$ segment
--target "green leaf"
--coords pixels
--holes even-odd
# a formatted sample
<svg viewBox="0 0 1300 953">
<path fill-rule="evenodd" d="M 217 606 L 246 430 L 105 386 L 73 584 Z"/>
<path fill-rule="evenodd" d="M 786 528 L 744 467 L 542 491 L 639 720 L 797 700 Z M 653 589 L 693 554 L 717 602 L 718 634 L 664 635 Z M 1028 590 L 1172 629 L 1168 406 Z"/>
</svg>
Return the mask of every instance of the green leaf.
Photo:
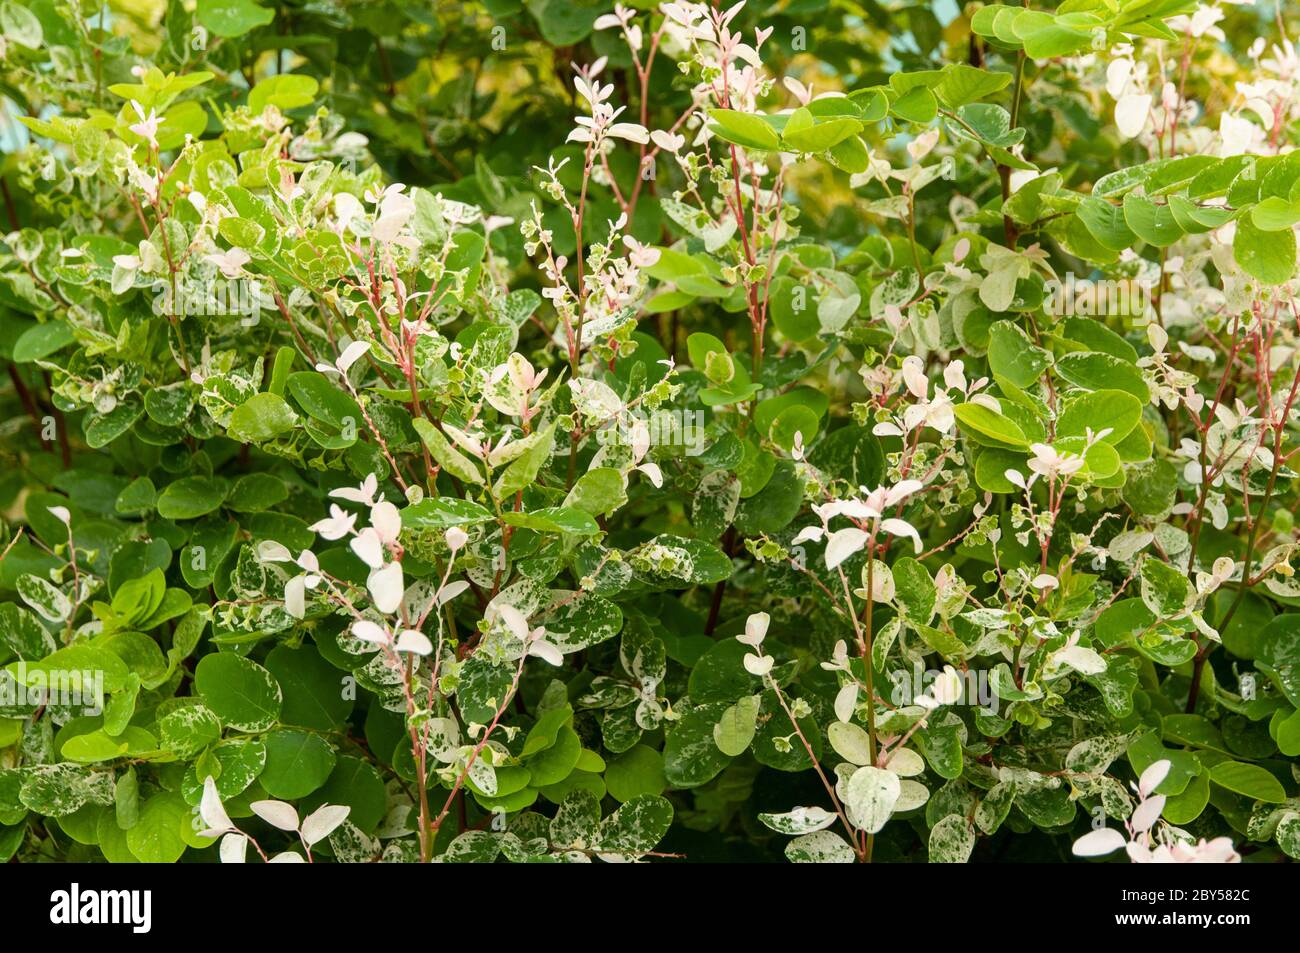
<svg viewBox="0 0 1300 953">
<path fill-rule="evenodd" d="M 659 751 L 645 745 L 637 745 L 610 762 L 605 772 L 605 779 L 609 794 L 616 800 L 623 802 L 642 794 L 660 794 L 668 785 L 664 770 L 664 760 Z"/>
<path fill-rule="evenodd" d="M 273 675 L 257 663 L 229 652 L 218 652 L 202 657 L 195 670 L 194 683 L 199 695 L 227 726 L 246 732 L 264 732 L 275 723 L 280 713 L 282 701 L 281 690 Z"/>
<path fill-rule="evenodd" d="M 14 362 L 19 364 L 30 363 L 46 358 L 72 343 L 75 339 L 72 329 L 65 321 L 48 321 L 28 327 L 14 343 L 12 353 Z"/>
<path fill-rule="evenodd" d="M 1103 246 L 1113 251 L 1123 251 L 1129 249 L 1134 243 L 1136 235 L 1126 222 L 1124 210 L 1096 196 L 1087 196 L 1080 203 L 1074 212 L 1090 234 Z"/>
<path fill-rule="evenodd" d="M 1234 761 L 1226 761 L 1214 765 L 1210 770 L 1210 778 L 1217 785 L 1244 796 L 1269 803 L 1282 803 L 1286 798 L 1286 793 L 1281 783 L 1267 770 L 1257 765 Z"/>
<path fill-rule="evenodd" d="M 363 417 L 360 406 L 344 389 L 321 373 L 313 371 L 290 373 L 285 382 L 285 389 L 298 405 L 312 418 L 340 429 L 351 427 L 354 433 L 362 425 Z M 266 401 L 266 412 L 283 415 L 283 410 L 273 401 Z"/>
<path fill-rule="evenodd" d="M 198 0 L 195 13 L 197 20 L 215 35 L 225 38 L 239 37 L 260 26 L 264 26 L 272 22 L 274 15 L 273 11 L 260 7 L 251 0 Z"/>
<path fill-rule="evenodd" d="M 504 499 L 522 490 L 533 483 L 542 467 L 549 460 L 554 444 L 555 423 L 551 423 L 545 429 L 526 438 L 522 442 L 527 441 L 527 449 L 510 463 L 494 485 L 493 491 L 497 499 Z"/>
<path fill-rule="evenodd" d="M 725 701 L 695 706 L 667 731 L 663 752 L 665 777 L 671 786 L 681 788 L 699 787 L 718 775 L 730 760 L 718 749 L 713 736 L 714 726 L 729 706 Z"/>
<path fill-rule="evenodd" d="M 430 420 L 420 417 L 412 421 L 413 426 L 435 461 L 451 475 L 462 482 L 481 485 L 485 482 L 481 468 L 455 448 L 436 426 Z"/>
<path fill-rule="evenodd" d="M 99 449 L 107 446 L 131 429 L 145 412 L 141 403 L 133 401 L 123 401 L 105 415 L 90 411 L 83 419 L 83 429 L 85 433 L 87 445 L 94 449 Z"/>
<path fill-rule="evenodd" d="M 1023 430 L 1008 417 L 982 404 L 964 403 L 954 407 L 954 413 L 961 426 L 979 442 L 992 446 L 1019 448 L 1026 448 L 1030 445 Z"/>
<path fill-rule="evenodd" d="M 257 83 L 249 93 L 248 108 L 255 115 L 260 115 L 266 105 L 273 105 L 284 111 L 308 105 L 314 100 L 320 84 L 314 77 L 297 74 L 277 74 Z"/>
<path fill-rule="evenodd" d="M 903 120 L 923 125 L 929 124 L 938 113 L 938 104 L 934 94 L 928 89 L 922 86 L 917 86 L 897 98 L 890 106 L 890 111 Z"/>
<path fill-rule="evenodd" d="M 266 473 L 251 473 L 241 477 L 232 485 L 224 504 L 236 512 L 260 512 L 275 507 L 288 498 L 288 491 L 283 480 Z"/>
<path fill-rule="evenodd" d="M 715 743 L 721 752 L 730 757 L 738 756 L 747 750 L 754 737 L 761 699 L 761 695 L 745 695 L 724 711 L 718 722 L 714 725 L 713 734 Z"/>
<path fill-rule="evenodd" d="M 576 508 L 597 517 L 608 516 L 625 504 L 628 499 L 622 474 L 616 469 L 611 467 L 597 467 L 579 477 L 566 497 L 563 504 L 563 508 Z"/>
<path fill-rule="evenodd" d="M 1010 321 L 998 321 L 990 327 L 988 355 L 989 365 L 994 374 L 1021 389 L 1027 388 L 1038 380 L 1042 374 L 1051 364 L 1051 356 L 1047 351 L 1032 344 L 1023 330 Z"/>
<path fill-rule="evenodd" d="M 266 766 L 258 779 L 262 786 L 272 797 L 289 800 L 300 798 L 312 793 L 324 784 L 334 769 L 336 756 L 330 744 L 318 735 L 292 729 L 278 729 L 267 734 L 263 740 L 266 747 Z"/>
<path fill-rule="evenodd" d="M 1262 201 L 1250 212 L 1253 223 L 1259 230 L 1267 232 L 1286 230 L 1300 222 L 1300 202 L 1294 202 L 1275 196 L 1269 196 Z"/>
<path fill-rule="evenodd" d="M 19 658 L 29 662 L 38 661 L 55 650 L 56 644 L 53 638 L 32 613 L 12 602 L 0 603 L 0 645 Z"/>
<path fill-rule="evenodd" d="M 182 828 L 191 825 L 191 810 L 181 797 L 168 791 L 153 795 L 140 809 L 138 822 L 125 834 L 126 845 L 137 860 L 144 863 L 175 863 L 184 853 L 187 845 L 182 835 Z"/>
<path fill-rule="evenodd" d="M 1141 370 L 1129 363 L 1109 354 L 1094 352 L 1073 352 L 1058 358 L 1055 367 L 1056 373 L 1071 384 L 1086 390 L 1121 390 L 1131 394 L 1144 404 L 1149 400 L 1149 389 Z"/>
<path fill-rule="evenodd" d="M 168 485 L 159 496 L 156 504 L 159 515 L 166 519 L 194 519 L 215 511 L 225 500 L 227 488 L 224 481 L 210 477 L 195 476 L 181 478 Z"/>
<path fill-rule="evenodd" d="M 1184 792 L 1167 799 L 1162 815 L 1169 823 L 1181 826 L 1190 823 L 1200 816 L 1208 802 L 1211 793 L 1209 773 L 1204 771 L 1192 778 Z"/>
<path fill-rule="evenodd" d="M 940 99 L 951 108 L 956 108 L 985 99 L 1007 87 L 1011 83 L 1012 74 L 1004 72 L 992 72 L 962 63 L 950 63 L 942 69 L 943 79 L 934 90 Z"/>
<path fill-rule="evenodd" d="M 554 533 L 584 536 L 598 535 L 601 531 L 599 526 L 590 514 L 580 509 L 572 507 L 548 507 L 528 512 L 509 511 L 502 518 L 507 524 L 526 528 L 545 533 Z"/>
<path fill-rule="evenodd" d="M 158 720 L 159 746 L 183 759 L 192 758 L 211 743 L 219 739 L 221 734 L 221 724 L 216 714 L 206 706 L 195 704 L 177 708 Z"/>
<path fill-rule="evenodd" d="M 415 529 L 432 529 L 441 530 L 456 526 L 470 526 L 490 521 L 494 518 L 490 510 L 472 501 L 450 497 L 428 497 L 402 510 L 403 526 Z"/>
<path fill-rule="evenodd" d="M 1024 138 L 1025 132 L 1022 128 L 1012 129 L 1010 119 L 1010 113 L 1000 105 L 985 103 L 975 103 L 958 108 L 957 115 L 962 122 L 948 126 L 959 138 L 968 139 L 973 138 L 977 141 L 1004 149 L 1008 149 L 1017 144 Z"/>
<path fill-rule="evenodd" d="M 1117 445 L 1137 426 L 1142 414 L 1142 403 L 1130 393 L 1118 390 L 1098 390 L 1067 401 L 1057 422 L 1056 437 L 1085 436 L 1089 430 L 1095 435 L 1105 430 L 1111 431 L 1103 438 L 1106 443 Z"/>
<path fill-rule="evenodd" d="M 820 121 L 802 127 L 794 126 L 792 116 L 781 135 L 782 144 L 791 152 L 818 153 L 826 151 L 856 135 L 863 129 L 862 123 L 856 119 L 848 117 L 838 117 Z"/>
<path fill-rule="evenodd" d="M 265 665 L 281 689 L 282 703 L 279 720 L 284 724 L 330 732 L 345 723 L 353 708 L 347 677 L 324 659 L 308 644 L 295 649 L 280 644 L 268 654 Z"/>
<path fill-rule="evenodd" d="M 1287 281 L 1294 275 L 1296 260 L 1296 241 L 1294 231 L 1288 228 L 1278 231 L 1266 231 L 1257 225 L 1252 217 L 1244 216 L 1237 220 L 1233 248 L 1236 260 L 1243 270 L 1266 285 L 1276 285 Z"/>
<path fill-rule="evenodd" d="M 1136 364 L 1138 357 L 1136 349 L 1125 339 L 1095 319 L 1071 316 L 1066 318 L 1060 326 L 1066 338 L 1083 345 L 1082 350 L 1087 351 L 1103 352 L 1131 364 Z"/>
<path fill-rule="evenodd" d="M 1263 629 L 1258 635 L 1256 666 L 1266 673 L 1292 705 L 1300 709 L 1300 614 L 1289 613 L 1275 617 Z"/>
<path fill-rule="evenodd" d="M 1178 473 L 1171 463 L 1162 459 L 1153 459 L 1137 466 L 1128 466 L 1126 479 L 1122 492 L 1123 499 L 1137 514 L 1148 517 L 1161 515 L 1169 511 L 1175 503 L 1178 483 Z"/>
<path fill-rule="evenodd" d="M 1180 614 L 1186 609 L 1193 597 L 1193 591 L 1187 577 L 1180 570 L 1159 559 L 1149 557 L 1143 560 L 1141 571 L 1141 598 L 1146 605 L 1158 618 L 1166 618 Z"/>
<path fill-rule="evenodd" d="M 714 123 L 711 127 L 713 133 L 726 141 L 751 149 L 769 151 L 778 151 L 782 145 L 781 138 L 773 127 L 759 116 L 730 109 L 710 109 L 709 114 Z"/>
<path fill-rule="evenodd" d="M 1149 199 L 1138 195 L 1134 192 L 1129 192 L 1123 199 L 1123 211 L 1125 223 L 1142 240 L 1156 247 L 1162 248 L 1167 247 L 1181 238 L 1184 234 L 1167 205 L 1157 205 Z"/>
<path fill-rule="evenodd" d="M 232 440 L 249 443 L 263 443 L 291 430 L 298 424 L 298 417 L 283 398 L 275 394 L 267 392 L 254 395 L 232 412 L 227 431 Z"/>
</svg>

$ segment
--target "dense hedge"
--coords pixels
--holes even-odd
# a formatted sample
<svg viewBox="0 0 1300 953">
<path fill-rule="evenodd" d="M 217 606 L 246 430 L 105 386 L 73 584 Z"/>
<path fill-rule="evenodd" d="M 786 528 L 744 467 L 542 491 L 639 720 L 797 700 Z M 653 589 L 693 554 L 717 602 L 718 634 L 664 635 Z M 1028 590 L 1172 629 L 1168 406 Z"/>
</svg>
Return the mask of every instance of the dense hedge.
<svg viewBox="0 0 1300 953">
<path fill-rule="evenodd" d="M 714 5 L 500 0 L 472 3 L 0 0 L 4 237 L 0 250 L 0 426 L 0 859 L 143 861 L 997 860 L 1277 861 L 1300 855 L 1300 585 L 1295 579 L 1300 78 L 1294 7 L 1215 0 L 1067 0 L 1059 7 L 822 1 Z"/>
</svg>

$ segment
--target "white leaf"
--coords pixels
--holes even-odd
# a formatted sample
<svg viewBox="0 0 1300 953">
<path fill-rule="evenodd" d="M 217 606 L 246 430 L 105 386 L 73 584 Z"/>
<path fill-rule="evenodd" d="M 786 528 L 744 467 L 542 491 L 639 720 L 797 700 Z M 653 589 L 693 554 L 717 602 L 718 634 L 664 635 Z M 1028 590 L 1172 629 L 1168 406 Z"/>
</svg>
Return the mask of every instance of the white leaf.
<svg viewBox="0 0 1300 953">
<path fill-rule="evenodd" d="M 1148 766 L 1141 774 L 1138 785 L 1140 794 L 1144 798 L 1150 795 L 1167 777 L 1172 765 L 1170 759 L 1161 759 Z"/>
<path fill-rule="evenodd" d="M 408 629 L 401 632 L 396 642 L 395 647 L 398 652 L 405 652 L 425 656 L 431 654 L 433 650 L 433 645 L 427 636 L 416 630 Z"/>
<path fill-rule="evenodd" d="M 846 720 L 842 720 L 831 724 L 828 729 L 828 737 L 833 749 L 843 758 L 854 765 L 862 766 L 871 764 L 871 745 L 868 733 L 859 726 Z"/>
<path fill-rule="evenodd" d="M 438 591 L 436 601 L 439 606 L 444 605 L 465 591 L 469 589 L 469 583 L 464 580 L 458 580 L 449 583 Z"/>
<path fill-rule="evenodd" d="M 290 550 L 281 543 L 271 540 L 264 540 L 257 545 L 257 557 L 264 562 L 291 562 L 293 558 Z"/>
<path fill-rule="evenodd" d="M 289 615 L 298 620 L 305 618 L 305 606 L 306 576 L 301 574 L 289 580 L 285 585 L 284 594 L 285 608 Z"/>
<path fill-rule="evenodd" d="M 655 488 L 662 488 L 663 484 L 663 479 L 660 467 L 653 462 L 640 464 L 635 468 L 644 474 L 649 480 Z"/>
<path fill-rule="evenodd" d="M 344 351 L 337 361 L 335 365 L 341 373 L 346 374 L 352 365 L 369 351 L 369 343 L 365 341 L 353 341 Z"/>
<path fill-rule="evenodd" d="M 377 533 L 382 543 L 389 543 L 397 541 L 401 531 L 402 523 L 400 512 L 393 504 L 387 501 L 380 501 L 370 510 L 370 519 L 372 527 Z"/>
<path fill-rule="evenodd" d="M 1084 857 L 1102 856 L 1124 847 L 1127 842 L 1125 838 L 1119 831 L 1112 828 L 1103 828 L 1089 832 L 1074 843 L 1072 851 L 1074 855 Z"/>
<path fill-rule="evenodd" d="M 558 647 L 552 643 L 541 639 L 537 639 L 530 642 L 528 646 L 528 654 L 543 660 L 554 666 L 559 666 L 563 664 L 563 655 Z"/>
<path fill-rule="evenodd" d="M 1130 819 L 1130 825 L 1135 832 L 1142 833 L 1149 831 L 1158 820 L 1166 802 L 1166 797 L 1162 795 L 1156 795 L 1143 802 L 1134 812 Z"/>
<path fill-rule="evenodd" d="M 246 853 L 248 845 L 248 838 L 240 832 L 232 832 L 226 834 L 222 839 L 219 846 L 219 856 L 221 863 L 245 863 Z"/>
<path fill-rule="evenodd" d="M 787 813 L 781 814 L 760 814 L 759 819 L 768 827 L 780 833 L 792 835 L 801 835 L 826 829 L 836 822 L 837 815 L 820 807 L 798 807 Z"/>
<path fill-rule="evenodd" d="M 866 532 L 855 527 L 840 530 L 831 534 L 827 544 L 825 556 L 827 568 L 834 569 L 865 546 L 869 537 Z"/>
<path fill-rule="evenodd" d="M 378 645 L 387 645 L 391 640 L 389 633 L 381 626 L 369 620 L 362 619 L 354 622 L 351 628 L 352 635 L 359 640 Z"/>
<path fill-rule="evenodd" d="M 1056 654 L 1056 659 L 1083 675 L 1095 675 L 1105 671 L 1107 667 L 1105 660 L 1094 650 L 1078 645 L 1073 645 L 1059 650 Z"/>
<path fill-rule="evenodd" d="M 404 592 L 404 580 L 401 562 L 393 562 L 388 565 L 371 573 L 367 581 L 367 587 L 376 609 L 384 614 L 395 612 L 401 604 Z"/>
<path fill-rule="evenodd" d="M 501 618 L 514 635 L 521 640 L 527 641 L 529 630 L 527 619 L 518 609 L 513 606 L 506 604 L 499 607 L 498 611 Z"/>
<path fill-rule="evenodd" d="M 841 688 L 837 694 L 834 704 L 834 709 L 837 719 L 845 724 L 851 720 L 857 700 L 859 689 L 856 682 L 849 682 Z"/>
<path fill-rule="evenodd" d="M 900 783 L 900 793 L 898 801 L 895 803 L 894 812 L 896 814 L 912 810 L 925 804 L 930 799 L 930 791 L 924 784 L 908 779 L 902 779 Z"/>
<path fill-rule="evenodd" d="M 299 826 L 299 817 L 295 808 L 291 805 L 279 800 L 261 800 L 250 803 L 250 807 L 254 813 L 268 823 L 282 830 L 289 831 L 297 831 Z"/>
<path fill-rule="evenodd" d="M 793 539 L 791 545 L 796 546 L 804 542 L 820 540 L 824 534 L 824 530 L 820 527 L 814 526 L 810 526 L 802 529 Z"/>
<path fill-rule="evenodd" d="M 213 777 L 209 776 L 205 779 L 203 792 L 200 803 L 200 816 L 210 831 L 217 832 L 232 830 L 234 826 L 225 811 L 219 796 Z"/>
<path fill-rule="evenodd" d="M 770 615 L 764 611 L 749 616 L 746 622 L 744 634 L 735 637 L 742 643 L 757 648 L 764 641 L 770 622 Z"/>
<path fill-rule="evenodd" d="M 846 801 L 858 826 L 868 833 L 876 833 L 882 829 L 892 813 L 901 792 L 900 779 L 895 772 L 871 766 L 865 766 L 858 769 L 849 780 L 846 792 Z"/>
<path fill-rule="evenodd" d="M 383 565 L 384 546 L 378 531 L 372 528 L 366 528 L 350 541 L 350 547 L 357 556 L 372 570 L 379 570 Z"/>
<path fill-rule="evenodd" d="M 797 838 L 786 845 L 785 852 L 787 858 L 794 863 L 852 863 L 855 858 L 854 850 L 838 833 L 828 830 L 821 830 Z"/>
<path fill-rule="evenodd" d="M 917 530 L 909 523 L 901 519 L 895 518 L 889 518 L 881 521 L 881 528 L 892 535 L 906 537 L 910 537 L 913 541 L 915 553 L 919 554 L 923 548 L 922 542 Z"/>
<path fill-rule="evenodd" d="M 1134 137 L 1141 133 L 1147 122 L 1152 100 L 1151 94 L 1141 94 L 1131 93 L 1120 98 L 1115 107 L 1115 123 L 1122 137 L 1126 139 Z"/>
<path fill-rule="evenodd" d="M 335 830 L 348 816 L 350 812 L 350 806 L 326 804 L 319 808 L 303 820 L 300 830 L 301 835 L 305 843 L 310 846 L 322 840 Z"/>
<path fill-rule="evenodd" d="M 925 769 L 925 761 L 919 753 L 909 748 L 900 748 L 889 755 L 887 765 L 890 770 L 902 777 L 911 777 L 921 774 Z"/>
</svg>

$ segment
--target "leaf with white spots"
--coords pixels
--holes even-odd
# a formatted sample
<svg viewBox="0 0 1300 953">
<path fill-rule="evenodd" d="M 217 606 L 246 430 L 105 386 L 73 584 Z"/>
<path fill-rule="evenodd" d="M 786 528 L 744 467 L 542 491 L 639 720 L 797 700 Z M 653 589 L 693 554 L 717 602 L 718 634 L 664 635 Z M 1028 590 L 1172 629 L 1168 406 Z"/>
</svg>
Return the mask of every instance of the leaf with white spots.
<svg viewBox="0 0 1300 953">
<path fill-rule="evenodd" d="M 784 854 L 792 863 L 853 863 L 855 859 L 854 849 L 839 834 L 828 830 L 821 830 L 797 838 L 786 845 Z"/>
</svg>

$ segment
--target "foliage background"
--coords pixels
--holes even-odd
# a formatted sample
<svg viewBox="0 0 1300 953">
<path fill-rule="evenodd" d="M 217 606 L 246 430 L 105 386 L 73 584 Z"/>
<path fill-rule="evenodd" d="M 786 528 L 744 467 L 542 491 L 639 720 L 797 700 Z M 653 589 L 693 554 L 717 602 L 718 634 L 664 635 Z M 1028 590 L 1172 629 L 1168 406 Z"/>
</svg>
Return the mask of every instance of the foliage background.
<svg viewBox="0 0 1300 953">
<path fill-rule="evenodd" d="M 1074 632 L 1116 662 L 1107 677 L 1072 671 L 996 723 L 953 708 L 917 733 L 928 799 L 879 833 L 875 859 L 1064 860 L 1095 816 L 1128 817 L 1128 783 L 1157 759 L 1174 763 L 1165 791 L 1196 838 L 1231 837 L 1248 860 L 1277 861 L 1300 852 L 1297 590 L 1281 577 L 1295 540 L 1293 471 L 1280 463 L 1295 445 L 1294 231 L 1290 223 L 1259 238 L 1265 273 L 1214 253 L 1199 222 L 1165 243 L 1137 227 L 1104 228 L 1136 181 L 1102 177 L 1174 154 L 1213 156 L 1262 68 L 1251 43 L 1293 35 L 1295 11 L 1284 4 L 1223 5 L 1222 36 L 1132 35 L 1147 69 L 1169 69 L 1191 110 L 1173 122 L 1185 137 L 1119 134 L 1105 77 L 1119 33 L 1097 54 L 1086 41 L 1031 57 L 971 29 L 978 5 L 797 0 L 746 5 L 732 25 L 747 36 L 770 26 L 762 65 L 822 92 L 888 89 L 889 115 L 863 128 L 863 148 L 901 169 L 924 164 L 907 146 L 942 128 L 930 175 L 900 217 L 889 181 L 860 181 L 823 154 L 788 164 L 780 188 L 800 231 L 777 238 L 787 256 L 759 353 L 735 237 L 711 248 L 665 201 L 683 178 L 664 160 L 622 234 L 709 264 L 698 272 L 670 255 L 646 267 L 633 323 L 567 354 L 547 274 L 520 228 L 538 208 L 555 257 L 579 254 L 573 220 L 538 170 L 567 157 L 557 181 L 585 200 L 583 247 L 603 243 L 638 181 L 637 149 L 615 151 L 587 189 L 581 141 L 564 143 L 583 107 L 569 66 L 608 58 L 602 79 L 647 129 L 673 128 L 700 77 L 664 58 L 644 86 L 618 30 L 592 30 L 607 2 L 125 2 L 3 1 L 3 199 L 9 230 L 0 262 L 0 355 L 4 360 L 0 663 L 37 662 L 72 642 L 117 656 L 116 708 L 90 719 L 12 706 L 0 720 L 0 856 L 27 859 L 215 859 L 217 848 L 191 824 L 207 774 L 227 777 L 226 810 L 269 842 L 281 836 L 248 806 L 260 797 L 351 807 L 348 828 L 316 848 L 321 857 L 415 859 L 426 846 L 400 818 L 420 800 L 407 730 L 491 722 L 512 666 L 465 661 L 501 627 L 483 612 L 514 581 L 574 591 L 619 551 L 637 575 L 577 619 L 563 669 L 523 659 L 495 794 L 465 791 L 465 750 L 428 784 L 453 810 L 428 847 L 475 859 L 561 854 L 579 840 L 712 861 L 781 860 L 791 841 L 758 816 L 832 804 L 806 747 L 831 766 L 857 743 L 832 734 L 842 687 L 866 678 L 861 663 L 828 669 L 837 640 L 855 641 L 820 549 L 792 568 L 794 534 L 817 521 L 809 505 L 905 479 L 908 461 L 933 465 L 931 495 L 908 512 L 928 555 L 901 568 L 908 540 L 880 554 L 900 597 L 847 604 L 870 628 L 913 633 L 875 667 L 879 685 L 914 661 L 990 670 L 1001 651 L 935 597 L 935 579 L 959 578 L 980 605 L 1015 612 L 1017 639 L 1043 664 Z M 181 200 L 190 188 L 220 202 L 204 161 L 187 154 L 162 201 L 185 241 L 252 250 L 249 271 L 279 281 L 283 297 L 254 328 L 149 314 L 149 282 L 112 260 L 159 236 L 124 162 L 160 159 L 130 127 L 153 105 L 167 115 L 159 151 L 175 158 L 187 134 L 236 154 L 254 204 L 318 159 L 332 164 L 310 199 L 403 183 L 500 219 L 435 222 L 403 272 L 409 289 L 440 288 L 437 344 L 420 351 L 415 413 L 377 363 L 350 397 L 316 380 L 359 332 L 355 288 L 318 296 L 302 274 L 338 268 L 317 234 L 230 199 L 231 216 L 283 234 L 273 249 L 209 230 Z M 471 420 L 484 391 L 474 377 L 516 352 L 550 378 L 608 382 L 619 400 L 707 413 L 710 451 L 701 459 L 655 451 L 662 489 L 619 460 L 620 487 L 569 524 L 575 464 L 546 448 L 508 483 L 521 521 L 504 569 L 492 554 L 517 531 L 458 470 L 457 450 L 420 424 Z M 282 612 L 287 575 L 258 559 L 264 542 L 308 550 L 334 490 L 374 473 L 402 511 L 407 581 L 467 574 L 475 589 L 449 609 L 451 681 L 410 708 L 345 642 L 347 615 L 316 602 L 304 621 Z M 921 455 L 872 428 L 903 408 L 863 371 L 882 367 L 892 396 L 904 352 L 920 356 L 937 389 L 956 358 L 970 381 L 992 376 L 1004 401 L 1025 390 L 1057 420 L 1056 391 L 1113 393 L 1137 376 L 1146 446 L 1048 527 L 1041 565 L 1001 471 L 1030 459 L 1027 434 L 929 418 Z M 1159 304 L 1181 378 L 1159 361 L 1165 347 L 1121 319 L 1083 340 L 1045 310 L 1039 267 L 1036 302 L 983 311 L 964 336 L 954 329 L 950 303 L 987 279 L 989 243 L 1033 248 L 1060 271 L 1117 280 L 1156 266 Z M 1222 521 L 1201 519 L 1211 501 L 1185 474 L 1179 439 L 1209 434 L 1177 394 L 1187 388 L 1213 404 L 1237 401 L 1231 441 L 1276 447 L 1275 459 L 1226 455 Z M 962 138 L 952 98 L 914 114 L 898 107 L 910 84 L 932 89 L 950 63 L 1006 77 L 971 98 L 1002 105 L 1025 148 L 1012 158 L 995 128 Z M 1269 189 L 1228 205 L 1296 204 L 1295 96 L 1249 149 L 1278 160 Z M 850 317 L 808 330 L 784 297 L 809 272 L 834 286 Z M 777 667 L 770 677 L 747 674 L 735 635 L 760 611 L 770 612 Z M 280 698 L 266 720 L 220 700 L 223 688 L 271 673 Z M 450 523 L 480 524 L 429 500 L 477 496 L 489 518 L 462 553 L 441 539 Z M 1064 376 L 1069 352 L 1121 354 L 1132 369 L 1093 383 Z M 1162 21 L 1194 12 L 1195 3 L 1075 4 Z M 1003 206 L 1015 157 L 1057 173 Z M 320 562 L 365 597 L 365 572 L 341 544 Z M 577 431 L 583 410 L 564 385 L 540 418 Z M 776 82 L 758 93 L 754 112 L 789 109 L 793 90 Z M 292 122 L 295 155 L 259 117 L 268 103 Z M 1191 580 L 1226 555 L 1238 574 L 1204 591 Z M 285 427 L 259 398 L 287 390 L 296 414 Z M 349 444 L 338 423 L 363 406 L 376 417 Z M 1115 536 L 1145 532 L 1146 556 L 1115 556 Z M 522 780 L 519 766 L 549 751 L 565 766 Z M 854 590 L 874 588 L 861 552 L 844 565 Z M 511 329 L 503 351 L 477 347 L 487 325 Z M 1104 225 L 1086 225 L 1079 201 L 1105 197 Z M 902 332 L 885 305 L 940 328 Z M 669 357 L 681 366 L 672 395 L 654 388 Z M 1260 697 L 1242 698 L 1238 674 L 1257 668 Z M 778 685 L 793 701 L 808 738 L 795 738 Z M 1286 45 L 1278 83 L 1295 85 L 1295 51 Z M 487 411 L 489 437 L 513 426 L 508 413 Z M 1005 550 L 994 574 L 988 533 L 1001 528 Z M 1056 594 L 1026 585 L 1037 569 L 1055 578 Z M 935 308 L 912 312 L 921 274 Z M 588 440 L 575 459 L 581 475 L 598 449 Z M 519 843 L 495 837 L 494 807 Z M 341 677 L 356 677 L 356 696 L 336 698 Z M 738 394 L 752 367 L 762 395 Z M 1199 625 L 1224 629 L 1217 653 Z M 714 732 L 733 718 L 741 743 Z M 1163 183 L 1186 194 L 1192 173 Z M 195 570 L 194 546 L 217 555 Z"/>
</svg>

